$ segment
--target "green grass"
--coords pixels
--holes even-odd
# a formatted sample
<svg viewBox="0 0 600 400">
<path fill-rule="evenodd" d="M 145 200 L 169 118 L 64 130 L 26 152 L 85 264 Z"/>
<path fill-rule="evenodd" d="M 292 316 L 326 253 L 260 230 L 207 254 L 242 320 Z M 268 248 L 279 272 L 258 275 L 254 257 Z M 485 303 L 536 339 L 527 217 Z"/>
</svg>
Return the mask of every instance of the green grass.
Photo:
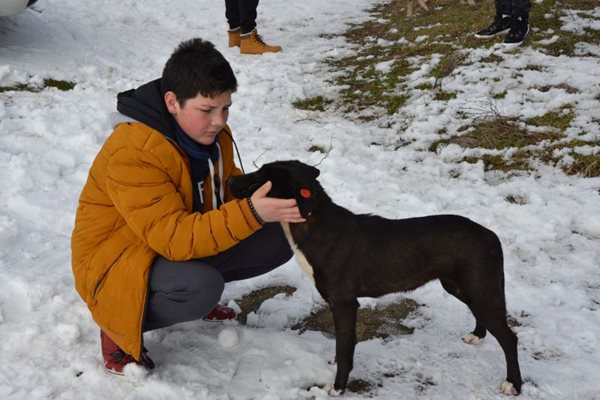
<svg viewBox="0 0 600 400">
<path fill-rule="evenodd" d="M 304 99 L 299 99 L 292 103 L 294 107 L 304 110 L 317 111 L 325 111 L 326 107 L 333 102 L 333 100 L 327 99 L 322 96 L 316 96 L 316 97 Z"/>
<path fill-rule="evenodd" d="M 335 74 L 331 83 L 339 88 L 338 96 L 327 100 L 320 96 L 293 103 L 298 108 L 321 111 L 338 109 L 352 118 L 364 121 L 379 120 L 383 126 L 387 116 L 400 113 L 415 90 L 429 92 L 433 100 L 447 102 L 458 97 L 459 93 L 446 89 L 444 82 L 461 68 L 475 61 L 492 66 L 506 62 L 504 57 L 494 52 L 477 60 L 472 60 L 469 56 L 474 49 L 487 49 L 502 40 L 500 36 L 490 40 L 479 40 L 471 34 L 491 22 L 495 12 L 493 0 L 481 0 L 473 8 L 458 1 L 431 0 L 432 13 L 419 10 L 413 18 L 406 18 L 406 3 L 394 1 L 375 5 L 370 11 L 371 18 L 363 23 L 352 25 L 343 35 L 353 46 L 354 52 L 347 57 L 327 59 L 326 63 Z M 492 109 L 485 118 L 472 119 L 466 112 L 455 116 L 470 125 L 456 132 L 439 131 L 440 139 L 431 144 L 430 150 L 435 151 L 439 146 L 453 143 L 465 148 L 483 150 L 479 158 L 464 158 L 468 162 L 483 161 L 487 170 L 518 171 L 530 171 L 534 160 L 561 166 L 566 173 L 584 176 L 600 176 L 598 156 L 578 154 L 576 141 L 568 138 L 566 132 L 576 116 L 575 105 L 569 104 L 542 116 L 528 119 L 506 118 Z M 574 56 L 577 43 L 584 42 L 600 46 L 600 31 L 586 28 L 576 33 L 561 29 L 564 23 L 561 19 L 568 15 L 591 18 L 591 12 L 599 5 L 597 0 L 542 0 L 531 4 L 530 21 L 534 30 L 523 47 L 510 52 L 518 52 L 529 47 L 551 56 Z M 534 88 L 542 92 L 560 89 L 569 94 L 578 94 L 578 89 L 563 83 L 542 85 Z M 411 74 L 419 69 L 424 62 L 434 66 L 417 86 L 411 86 Z M 545 66 L 530 64 L 514 72 L 514 79 L 528 71 L 544 71 Z M 505 99 L 509 94 L 509 90 L 489 94 L 492 100 Z M 600 137 L 584 143 L 595 148 L 600 147 Z M 567 162 L 553 154 L 562 153 L 564 158 L 565 148 L 572 161 Z"/>
<path fill-rule="evenodd" d="M 72 90 L 76 85 L 74 82 L 59 80 L 48 78 L 44 80 L 42 85 L 31 85 L 18 83 L 12 86 L 0 86 L 0 92 L 19 91 L 39 92 L 46 88 L 54 88 L 59 90 L 64 91 Z"/>
</svg>

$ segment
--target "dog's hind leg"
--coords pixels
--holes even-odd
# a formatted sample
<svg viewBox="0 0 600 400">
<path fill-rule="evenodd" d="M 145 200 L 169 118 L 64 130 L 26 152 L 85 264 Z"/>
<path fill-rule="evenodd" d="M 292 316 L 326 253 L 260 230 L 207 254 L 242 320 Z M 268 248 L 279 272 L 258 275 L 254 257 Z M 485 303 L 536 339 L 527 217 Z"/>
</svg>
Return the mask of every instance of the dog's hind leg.
<svg viewBox="0 0 600 400">
<path fill-rule="evenodd" d="M 502 393 L 512 395 L 518 395 L 521 390 L 522 381 L 518 359 L 517 337 L 508 325 L 506 318 L 506 314 L 504 310 L 504 306 L 496 308 L 498 311 L 488 316 L 484 317 L 484 322 L 490 332 L 497 340 L 504 352 L 507 366 L 507 379 L 502 385 Z"/>
<path fill-rule="evenodd" d="M 501 388 L 502 392 L 509 395 L 517 395 L 521 392 L 522 381 L 518 359 L 517 337 L 508 325 L 506 317 L 506 309 L 503 290 L 501 288 L 500 291 L 490 290 L 481 293 L 469 306 L 476 318 L 496 339 L 503 350 L 505 356 L 507 371 L 507 377 Z"/>
<path fill-rule="evenodd" d="M 476 325 L 473 331 L 466 335 L 462 337 L 463 342 L 476 345 L 481 343 L 485 337 L 487 331 L 485 326 L 476 318 Z M 454 282 L 450 280 L 440 279 L 440 281 L 443 287 L 447 292 L 455 297 L 468 306 L 467 298 L 466 300 L 464 293 L 460 289 L 459 285 Z"/>
<path fill-rule="evenodd" d="M 359 303 L 355 300 L 345 303 L 330 303 L 334 321 L 336 341 L 336 353 L 337 371 L 333 390 L 328 394 L 333 395 L 338 395 L 344 392 L 346 388 L 350 371 L 353 369 L 353 363 L 354 351 L 356 343 L 356 320 Z"/>
<path fill-rule="evenodd" d="M 477 345 L 481 343 L 486 336 L 487 330 L 483 324 L 478 320 L 476 320 L 476 325 L 473 331 L 467 334 L 461 338 L 464 343 L 468 344 Z"/>
</svg>

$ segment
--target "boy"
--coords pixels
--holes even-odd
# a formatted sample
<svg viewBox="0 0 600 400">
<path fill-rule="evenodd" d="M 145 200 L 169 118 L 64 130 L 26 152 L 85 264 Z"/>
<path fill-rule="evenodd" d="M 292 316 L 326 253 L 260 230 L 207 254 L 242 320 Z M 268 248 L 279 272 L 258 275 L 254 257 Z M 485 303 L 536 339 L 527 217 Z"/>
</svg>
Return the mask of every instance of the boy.
<svg viewBox="0 0 600 400">
<path fill-rule="evenodd" d="M 101 345 L 105 368 L 120 375 L 127 364 L 136 363 L 150 370 L 154 365 L 143 346 L 143 332 L 201 318 L 220 320 L 235 318 L 235 312 L 227 307 L 217 305 L 226 282 L 253 277 L 267 272 L 288 261 L 293 255 L 278 222 L 303 222 L 294 200 L 267 198 L 270 182 L 259 189 L 248 199 L 233 199 L 226 185 L 228 177 L 242 173 L 234 164 L 233 141 L 227 122 L 232 93 L 237 89 L 237 81 L 229 64 L 211 43 L 196 38 L 180 44 L 166 64 L 161 78 L 118 95 L 117 109 L 121 119 L 98 153 L 80 197 L 72 239 L 72 264 L 76 289 L 86 303 L 101 331 Z"/>
</svg>

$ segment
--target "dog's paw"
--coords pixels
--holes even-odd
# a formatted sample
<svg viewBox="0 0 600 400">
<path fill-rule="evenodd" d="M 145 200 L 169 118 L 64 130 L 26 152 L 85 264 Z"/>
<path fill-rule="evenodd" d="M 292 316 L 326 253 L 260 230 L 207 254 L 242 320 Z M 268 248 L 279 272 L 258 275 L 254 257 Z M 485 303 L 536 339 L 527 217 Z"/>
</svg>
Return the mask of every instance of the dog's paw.
<svg viewBox="0 0 600 400">
<path fill-rule="evenodd" d="M 335 389 L 333 385 L 329 384 L 328 384 L 323 387 L 323 390 L 328 393 L 329 396 L 334 397 L 340 397 L 343 392 L 344 391 L 339 391 Z"/>
<path fill-rule="evenodd" d="M 475 345 L 479 345 L 483 340 L 483 338 L 481 338 L 473 334 L 474 333 L 470 333 L 462 337 L 462 341 L 467 344 Z"/>
<path fill-rule="evenodd" d="M 519 393 L 512 383 L 508 381 L 506 381 L 502 383 L 501 388 L 501 392 L 506 395 L 510 395 L 515 396 L 519 395 Z"/>
</svg>

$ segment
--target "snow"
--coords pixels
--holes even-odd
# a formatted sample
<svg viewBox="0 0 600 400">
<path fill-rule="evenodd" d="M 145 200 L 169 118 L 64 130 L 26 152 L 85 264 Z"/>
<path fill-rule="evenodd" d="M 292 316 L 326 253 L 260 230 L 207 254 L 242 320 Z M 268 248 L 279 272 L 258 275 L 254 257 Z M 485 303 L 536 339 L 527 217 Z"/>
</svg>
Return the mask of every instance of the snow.
<svg viewBox="0 0 600 400">
<path fill-rule="evenodd" d="M 233 347 L 238 344 L 239 340 L 236 330 L 229 328 L 224 328 L 218 335 L 218 341 L 221 346 L 225 348 Z"/>
<path fill-rule="evenodd" d="M 477 61 L 493 54 L 503 58 L 497 65 L 479 62 L 461 68 L 443 82 L 445 91 L 458 91 L 457 97 L 447 102 L 434 101 L 427 91 L 413 90 L 406 106 L 387 122 L 358 123 L 338 112 L 303 112 L 290 105 L 294 100 L 319 95 L 334 97 L 337 90 L 326 81 L 331 75 L 322 60 L 352 54 L 353 48 L 341 39 L 326 35 L 343 32 L 347 24 L 363 21 L 373 0 L 306 0 L 295 2 L 261 0 L 258 25 L 267 41 L 282 45 L 285 52 L 257 57 L 242 56 L 227 46 L 223 3 L 214 0 L 140 1 L 41 0 L 35 9 L 0 21 L 0 85 L 38 84 L 47 78 L 75 81 L 74 90 L 46 89 L 38 93 L 24 91 L 0 92 L 0 399 L 226 399 L 232 377 L 243 360 L 264 359 L 261 376 L 263 386 L 252 396 L 263 399 L 327 399 L 323 386 L 334 381 L 334 341 L 317 332 L 299 333 L 288 328 L 324 303 L 294 260 L 268 275 L 226 286 L 223 301 L 231 303 L 250 291 L 270 285 L 288 284 L 299 288 L 292 296 L 277 296 L 248 318 L 249 326 L 231 326 L 240 342 L 228 348 L 218 337 L 224 326 L 199 320 L 146 334 L 145 343 L 158 368 L 147 374 L 133 366 L 124 378 L 104 373 L 101 365 L 98 330 L 74 289 L 70 267 L 70 236 L 78 197 L 93 158 L 110 131 L 117 93 L 158 77 L 169 54 L 180 41 L 197 36 L 213 41 L 231 63 L 239 82 L 230 119 L 247 172 L 275 159 L 298 159 L 314 165 L 320 162 L 321 182 L 335 202 L 359 213 L 376 213 L 393 219 L 447 212 L 464 215 L 493 229 L 501 238 L 505 252 L 506 295 L 509 315 L 518 321 L 520 361 L 525 383 L 520 398 L 600 400 L 600 179 L 566 176 L 560 169 L 539 163 L 535 172 L 509 176 L 484 171 L 482 164 L 459 163 L 469 151 L 451 145 L 435 153 L 426 151 L 442 126 L 452 134 L 469 119 L 496 108 L 503 114 L 531 118 L 572 103 L 576 116 L 567 134 L 597 139 L 600 134 L 600 61 L 594 57 L 550 57 L 530 48 L 505 53 L 498 45 L 474 51 L 468 56 Z M 370 395 L 373 399 L 423 398 L 430 399 L 503 399 L 499 388 L 505 377 L 504 355 L 491 336 L 478 346 L 467 346 L 459 339 L 473 328 L 472 318 L 464 306 L 443 291 L 438 283 L 431 283 L 409 294 L 390 295 L 378 300 L 361 299 L 361 304 L 371 306 L 408 296 L 425 305 L 408 324 L 416 328 L 414 334 L 358 343 L 352 377 L 380 384 Z M 599 8 L 592 13 L 565 13 L 563 30 L 599 29 Z M 413 86 L 425 83 L 438 58 L 433 57 L 411 76 Z M 598 43 L 577 44 L 580 54 L 600 54 Z M 327 156 L 307 151 L 313 144 L 330 150 Z M 506 97 L 490 102 L 494 94 L 507 91 Z M 377 69 L 385 72 L 390 64 L 382 62 Z M 347 392 L 348 400 L 364 396 Z M 538 90 L 550 84 L 553 90 Z"/>
</svg>

